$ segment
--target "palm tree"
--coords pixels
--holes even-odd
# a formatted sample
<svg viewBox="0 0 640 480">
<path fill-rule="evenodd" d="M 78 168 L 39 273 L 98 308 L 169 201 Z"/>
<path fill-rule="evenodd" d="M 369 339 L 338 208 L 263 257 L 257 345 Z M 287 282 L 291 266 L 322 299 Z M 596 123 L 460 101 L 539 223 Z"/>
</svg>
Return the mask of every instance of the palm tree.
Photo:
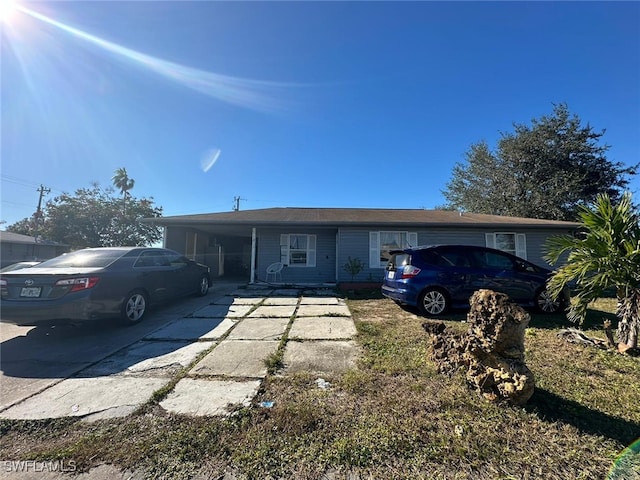
<svg viewBox="0 0 640 480">
<path fill-rule="evenodd" d="M 604 194 L 599 194 L 592 207 L 580 207 L 578 214 L 581 227 L 575 236 L 565 235 L 550 237 L 546 244 L 546 260 L 554 264 L 568 254 L 565 264 L 556 269 L 548 285 L 550 293 L 557 295 L 571 282 L 576 281 L 575 291 L 568 313 L 569 319 L 580 324 L 584 321 L 589 303 L 598 298 L 608 289 L 615 289 L 618 301 L 617 315 L 619 319 L 617 334 L 620 349 L 637 348 L 638 336 L 640 329 L 640 234 L 639 214 L 632 203 L 630 193 L 625 193 L 617 205 L 613 205 L 609 196 Z"/>
<path fill-rule="evenodd" d="M 128 195 L 129 195 L 128 191 L 132 189 L 134 185 L 135 181 L 129 178 L 125 168 L 118 168 L 115 172 L 114 176 L 112 177 L 112 181 L 115 187 L 118 188 L 123 196 L 123 214 L 126 214 L 126 200 Z"/>
</svg>

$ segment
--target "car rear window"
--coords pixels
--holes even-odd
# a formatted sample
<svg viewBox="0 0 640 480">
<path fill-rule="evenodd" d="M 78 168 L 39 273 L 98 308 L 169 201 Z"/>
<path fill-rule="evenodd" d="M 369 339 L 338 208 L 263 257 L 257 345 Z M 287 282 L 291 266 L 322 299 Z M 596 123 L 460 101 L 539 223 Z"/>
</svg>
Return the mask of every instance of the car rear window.
<svg viewBox="0 0 640 480">
<path fill-rule="evenodd" d="M 128 251 L 120 250 L 81 250 L 69 253 L 49 260 L 38 265 L 38 267 L 49 268 L 84 267 L 94 268 L 105 267 L 109 265 L 119 258 L 125 255 Z"/>
<path fill-rule="evenodd" d="M 388 263 L 388 268 L 405 266 L 410 263 L 410 255 L 405 253 L 401 254 L 393 254 Z"/>
</svg>

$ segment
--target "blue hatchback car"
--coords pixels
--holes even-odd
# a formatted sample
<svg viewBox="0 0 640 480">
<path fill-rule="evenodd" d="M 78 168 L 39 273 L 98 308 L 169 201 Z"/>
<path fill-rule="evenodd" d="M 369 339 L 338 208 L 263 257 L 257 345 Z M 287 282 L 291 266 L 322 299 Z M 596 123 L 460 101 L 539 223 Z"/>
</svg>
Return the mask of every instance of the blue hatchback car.
<svg viewBox="0 0 640 480">
<path fill-rule="evenodd" d="M 569 302 L 568 291 L 563 292 L 562 298 L 551 298 L 546 289 L 546 283 L 552 272 L 506 252 L 485 247 L 458 245 L 439 245 L 435 246 L 410 248 L 392 251 L 390 259 L 386 267 L 382 290 L 382 294 L 400 304 L 417 307 L 423 315 L 440 315 L 452 308 L 468 307 L 471 294 L 480 289 L 488 289 L 507 294 L 511 300 L 525 307 L 534 307 L 545 313 L 554 313 L 563 309 Z"/>
</svg>

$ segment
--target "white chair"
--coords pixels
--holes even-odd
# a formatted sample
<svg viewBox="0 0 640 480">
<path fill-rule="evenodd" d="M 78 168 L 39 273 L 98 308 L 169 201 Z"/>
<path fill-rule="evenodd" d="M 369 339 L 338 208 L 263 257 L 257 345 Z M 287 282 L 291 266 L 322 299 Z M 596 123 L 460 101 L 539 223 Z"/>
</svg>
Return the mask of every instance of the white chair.
<svg viewBox="0 0 640 480">
<path fill-rule="evenodd" d="M 273 281 L 274 283 L 278 281 L 278 277 L 282 282 L 281 272 L 284 265 L 280 262 L 276 262 L 268 266 L 266 270 L 266 280 L 269 284 L 269 276 L 273 274 Z"/>
</svg>

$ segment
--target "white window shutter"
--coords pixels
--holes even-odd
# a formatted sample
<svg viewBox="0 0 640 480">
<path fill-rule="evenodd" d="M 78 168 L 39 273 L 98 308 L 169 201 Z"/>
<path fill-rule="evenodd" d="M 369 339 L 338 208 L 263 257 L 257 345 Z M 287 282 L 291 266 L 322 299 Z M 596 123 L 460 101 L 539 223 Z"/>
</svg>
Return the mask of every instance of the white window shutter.
<svg viewBox="0 0 640 480">
<path fill-rule="evenodd" d="M 495 235 L 492 233 L 486 233 L 485 236 L 486 247 L 493 248 L 495 248 Z"/>
<path fill-rule="evenodd" d="M 526 240 L 526 235 L 524 234 L 516 234 L 516 255 L 521 258 L 526 259 L 527 259 Z"/>
<path fill-rule="evenodd" d="M 316 267 L 316 235 L 308 235 L 307 259 L 307 267 Z"/>
<path fill-rule="evenodd" d="M 285 265 L 289 265 L 289 234 L 280 234 L 280 262 Z"/>
<path fill-rule="evenodd" d="M 418 236 L 417 232 L 408 232 L 407 236 L 408 246 L 411 247 L 417 247 L 418 245 Z"/>
<path fill-rule="evenodd" d="M 380 268 L 380 255 L 379 236 L 379 232 L 370 232 L 370 239 L 369 264 L 370 268 Z"/>
</svg>

